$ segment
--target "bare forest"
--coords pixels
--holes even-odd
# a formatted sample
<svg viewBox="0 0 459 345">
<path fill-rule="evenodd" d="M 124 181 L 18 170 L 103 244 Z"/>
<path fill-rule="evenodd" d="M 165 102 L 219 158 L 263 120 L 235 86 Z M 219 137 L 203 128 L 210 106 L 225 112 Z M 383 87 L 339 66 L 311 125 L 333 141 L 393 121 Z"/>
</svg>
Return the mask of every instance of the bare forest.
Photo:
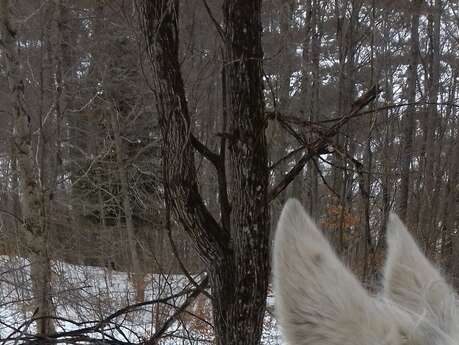
<svg viewBox="0 0 459 345">
<path fill-rule="evenodd" d="M 396 211 L 428 258 L 440 266 L 452 285 L 459 289 L 459 1 L 439 0 L 0 0 L 0 344 L 202 344 L 235 345 L 282 344 L 274 315 L 271 281 L 271 245 L 280 210 L 288 198 L 297 198 L 322 229 L 339 256 L 373 294 L 378 292 L 386 249 L 385 232 L 389 211 Z"/>
</svg>

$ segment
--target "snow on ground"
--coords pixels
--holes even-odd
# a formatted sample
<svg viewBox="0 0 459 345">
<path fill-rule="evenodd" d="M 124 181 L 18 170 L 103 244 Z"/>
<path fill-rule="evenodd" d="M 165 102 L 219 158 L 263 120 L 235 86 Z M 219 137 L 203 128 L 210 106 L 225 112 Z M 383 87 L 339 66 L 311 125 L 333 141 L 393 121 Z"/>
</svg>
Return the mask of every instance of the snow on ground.
<svg viewBox="0 0 459 345">
<path fill-rule="evenodd" d="M 57 310 L 57 315 L 62 319 L 56 322 L 56 332 L 69 331 L 93 325 L 95 323 L 76 324 L 86 322 L 103 320 L 116 311 L 128 305 L 136 303 L 134 287 L 127 273 L 108 270 L 104 268 L 72 265 L 56 261 L 53 265 L 53 301 Z M 0 343 L 19 327 L 24 334 L 33 334 L 36 326 L 27 322 L 33 314 L 31 299 L 30 264 L 26 259 L 16 257 L 0 256 Z M 155 324 L 161 325 L 162 321 L 174 312 L 174 307 L 184 302 L 184 296 L 169 300 L 170 306 L 161 305 L 159 311 L 157 304 L 144 306 L 133 312 L 113 319 L 104 329 L 109 334 L 122 341 L 138 343 L 155 332 Z M 212 340 L 210 327 L 198 319 L 185 315 L 179 322 L 175 322 L 167 331 L 168 336 L 162 344 L 208 344 Z M 184 288 L 192 288 L 186 277 L 181 275 L 146 275 L 145 280 L 145 301 L 176 294 Z M 265 318 L 265 325 L 262 337 L 262 344 L 276 345 L 281 343 L 275 320 L 268 311 Z M 210 307 L 204 298 L 189 311 L 203 318 L 209 318 Z M 274 298 L 268 297 L 268 304 L 272 304 Z"/>
</svg>

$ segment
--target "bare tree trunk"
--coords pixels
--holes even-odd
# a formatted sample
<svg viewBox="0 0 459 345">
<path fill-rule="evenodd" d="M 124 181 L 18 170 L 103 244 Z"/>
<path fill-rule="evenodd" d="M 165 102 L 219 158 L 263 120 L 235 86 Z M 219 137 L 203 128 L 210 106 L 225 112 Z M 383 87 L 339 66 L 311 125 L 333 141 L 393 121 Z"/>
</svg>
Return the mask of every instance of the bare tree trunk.
<svg viewBox="0 0 459 345">
<path fill-rule="evenodd" d="M 355 99 L 355 66 L 357 43 L 355 32 L 357 31 L 359 22 L 359 14 L 362 7 L 362 0 L 356 0 L 344 3 L 344 8 L 341 8 L 337 1 L 335 4 L 335 11 L 339 19 L 337 22 L 337 31 L 339 62 L 339 75 L 338 86 L 339 90 L 338 103 L 338 116 L 342 116 L 350 111 L 352 104 L 352 100 Z M 346 159 L 343 164 L 338 156 L 334 155 L 333 162 L 338 166 L 343 165 L 344 169 L 337 168 L 333 169 L 333 189 L 340 198 L 337 203 L 341 210 L 338 221 L 335 237 L 336 248 L 339 253 L 343 253 L 345 245 L 344 236 L 344 221 L 347 210 L 351 201 L 352 195 L 350 191 L 352 187 L 351 181 L 352 177 L 348 170 L 355 168 L 352 166 L 348 167 L 348 163 Z M 349 156 L 354 156 L 355 144 L 349 137 L 342 138 L 339 134 L 336 139 L 338 148 L 339 147 L 346 151 Z M 351 124 L 346 124 L 345 129 L 346 132 L 352 132 Z M 350 17 L 346 21 L 347 6 L 350 6 Z"/>
<path fill-rule="evenodd" d="M 260 344 L 269 274 L 269 213 L 267 199 L 268 178 L 266 141 L 264 132 L 266 124 L 262 86 L 261 11 L 261 1 L 226 0 L 223 5 L 225 29 L 225 66 L 229 130 L 228 141 L 231 206 L 230 223 L 219 224 L 207 209 L 199 193 L 194 158 L 194 148 L 214 164 L 218 172 L 219 185 L 226 184 L 225 162 L 192 136 L 187 102 L 178 57 L 178 1 L 172 0 L 139 1 L 142 25 L 153 70 L 157 105 L 160 116 L 163 142 L 163 170 L 166 194 L 176 217 L 191 237 L 208 267 L 213 298 L 212 302 L 216 340 L 217 345 L 242 344 Z M 222 220 L 229 215 L 221 215 Z"/>
<path fill-rule="evenodd" d="M 112 128 L 114 135 L 119 178 L 120 180 L 122 202 L 127 235 L 127 243 L 129 250 L 131 263 L 133 271 L 133 275 L 132 279 L 136 293 L 136 302 L 143 302 L 145 286 L 144 281 L 144 275 L 141 271 L 134 226 L 133 219 L 133 212 L 129 194 L 129 184 L 126 166 L 125 167 L 126 158 L 123 150 L 120 132 L 119 118 L 117 117 L 118 113 L 115 114 L 116 109 L 112 109 L 110 112 L 110 116 Z"/>
<path fill-rule="evenodd" d="M 279 20 L 279 24 L 280 31 L 279 35 L 285 38 L 279 55 L 282 62 L 282 64 L 279 68 L 278 78 L 276 80 L 277 90 L 277 94 L 273 95 L 273 98 L 278 100 L 277 104 L 274 103 L 275 110 L 282 114 L 286 114 L 290 106 L 290 85 L 292 73 L 292 62 L 295 52 L 290 38 L 291 24 L 294 13 L 294 5 L 291 0 L 287 0 L 283 5 L 278 13 L 272 14 Z M 289 141 L 279 124 L 276 121 L 269 145 L 272 147 L 271 154 L 271 160 L 276 163 L 285 156 L 288 151 Z M 285 191 L 279 195 L 278 202 L 271 204 L 272 222 L 276 221 L 280 215 L 281 209 L 280 205 L 283 205 L 286 200 L 288 192 Z M 278 164 L 274 172 L 273 183 L 275 186 L 279 181 L 283 179 L 284 175 L 288 170 L 288 161 L 283 161 Z M 301 185 L 302 172 L 294 180 Z M 275 223 L 270 227 L 272 232 L 275 228 Z"/>
<path fill-rule="evenodd" d="M 411 31 L 410 64 L 408 67 L 407 94 L 408 106 L 402 121 L 402 127 L 401 160 L 400 164 L 401 176 L 399 211 L 400 216 L 405 223 L 409 223 L 408 214 L 408 204 L 411 180 L 410 175 L 410 168 L 413 155 L 413 144 L 415 128 L 415 112 L 416 108 L 414 103 L 416 98 L 417 69 L 419 57 L 419 13 L 418 9 L 424 0 L 414 0 L 413 6 L 415 7 L 415 11 L 412 15 L 411 22 Z"/>
<path fill-rule="evenodd" d="M 56 48 L 58 57 L 56 79 L 59 94 L 57 104 L 61 123 L 61 135 L 66 144 L 61 149 L 62 160 L 68 162 L 67 171 L 70 177 L 70 182 L 75 182 L 80 175 L 82 156 L 78 130 L 78 118 L 74 112 L 73 115 L 70 111 L 75 103 L 75 91 L 76 77 L 75 79 L 76 60 L 72 53 L 74 38 L 71 31 L 72 16 L 68 7 L 69 5 L 67 0 L 56 0 L 57 14 L 57 34 L 59 46 Z M 81 213 L 81 205 L 78 204 L 75 186 L 72 186 L 66 195 L 69 213 L 70 225 L 73 235 L 79 239 L 82 237 L 82 232 L 78 217 Z M 81 249 L 75 256 L 80 260 Z M 80 248 L 79 240 L 76 247 Z"/>
<path fill-rule="evenodd" d="M 459 188 L 457 182 L 459 178 L 459 142 L 457 139 L 452 150 L 452 161 L 448 175 L 449 179 L 447 183 L 448 195 L 447 193 L 445 213 L 444 216 L 445 222 L 444 226 L 446 231 L 451 234 L 452 246 L 452 253 L 449 259 L 449 265 L 453 279 L 453 283 L 456 288 L 459 288 L 459 234 L 453 230 L 459 225 L 458 213 L 459 215 Z M 458 130 L 458 126 L 456 124 L 456 131 Z"/>
<path fill-rule="evenodd" d="M 213 303 L 216 316 L 217 344 L 260 344 L 270 270 L 269 263 L 269 213 L 267 194 L 269 174 L 267 166 L 267 147 L 265 134 L 266 122 L 264 111 L 264 104 L 262 74 L 262 64 L 263 54 L 261 44 L 261 1 L 227 0 L 223 3 L 224 22 L 226 33 L 226 62 L 226 66 L 229 98 L 228 111 L 230 123 L 229 128 L 231 139 L 229 145 L 229 157 L 230 185 L 232 189 L 231 237 L 234 251 L 231 266 L 224 264 L 224 270 L 218 273 L 219 279 L 211 276 L 212 288 L 221 289 L 224 296 L 217 295 Z M 236 278 L 224 285 L 220 284 L 224 276 Z"/>
<path fill-rule="evenodd" d="M 391 197 L 393 179 L 391 172 L 393 168 L 393 163 L 391 159 L 393 152 L 393 145 L 394 131 L 392 123 L 390 120 L 391 114 L 391 110 L 387 109 L 385 112 L 386 125 L 384 131 L 384 135 L 381 162 L 382 161 L 383 167 L 383 173 L 381 177 L 382 199 L 382 214 L 379 233 L 379 239 L 376 245 L 375 260 L 379 254 L 379 250 L 384 250 L 386 242 L 385 240 L 386 226 L 386 222 L 388 218 L 391 207 Z M 386 97 L 386 102 L 390 104 L 394 103 L 393 80 L 393 75 L 390 70 L 391 64 L 387 63 L 381 67 L 384 77 L 384 86 Z M 383 38 L 384 46 L 383 51 L 387 61 L 389 61 L 390 53 L 390 37 L 391 27 L 387 17 L 387 11 L 384 16 L 384 25 Z"/>
<path fill-rule="evenodd" d="M 292 0 L 289 0 L 284 2 L 282 7 L 278 14 L 279 18 L 280 35 L 286 38 L 282 46 L 280 54 L 282 64 L 279 68 L 278 80 L 276 84 L 278 85 L 276 98 L 278 99 L 277 109 L 276 110 L 283 114 L 287 113 L 290 105 L 290 86 L 292 71 L 291 61 L 295 53 L 292 49 L 292 45 L 289 39 L 292 19 L 294 12 Z M 274 145 L 275 149 L 272 150 L 275 162 L 285 156 L 286 152 L 288 152 L 288 141 L 281 128 L 278 126 Z M 284 162 L 279 165 L 274 184 L 277 184 L 277 181 L 282 179 L 284 174 L 288 169 L 287 162 Z M 280 204 L 283 204 L 287 196 L 285 191 L 279 195 L 280 199 Z"/>
<path fill-rule="evenodd" d="M 459 185 L 457 181 L 459 181 L 459 141 L 457 137 L 459 133 L 459 121 L 454 119 L 455 112 L 453 108 L 454 100 L 457 96 L 458 72 L 456 69 L 453 74 L 453 79 L 448 102 L 450 105 L 448 106 L 446 120 L 450 119 L 453 125 L 451 129 L 452 133 L 456 133 L 456 137 L 450 138 L 450 150 L 447 152 L 446 157 L 448 164 L 446 164 L 448 180 L 444 183 L 444 191 L 440 211 L 440 216 L 443 221 L 443 227 L 442 228 L 443 236 L 447 241 L 442 244 L 442 251 L 448 255 L 445 259 L 447 268 L 450 273 L 454 287 L 459 288 L 459 234 L 457 230 L 459 223 Z M 442 180 L 444 175 L 440 174 Z"/>
<path fill-rule="evenodd" d="M 1 47 L 6 57 L 8 80 L 10 91 L 12 111 L 14 119 L 14 142 L 19 173 L 23 224 L 23 234 L 27 248 L 31 253 L 31 274 L 34 303 L 37 309 L 36 317 L 42 317 L 37 322 L 37 329 L 39 334 L 45 336 L 54 331 L 52 320 L 45 317 L 52 316 L 53 312 L 51 293 L 51 271 L 50 260 L 48 256 L 47 229 L 47 220 L 44 211 L 44 202 L 34 165 L 32 142 L 32 123 L 30 115 L 26 112 L 24 98 L 24 85 L 18 51 L 17 34 L 12 22 L 10 4 L 8 0 L 1 0 L 0 4 L 1 32 L 2 36 Z"/>
<path fill-rule="evenodd" d="M 436 210 L 438 202 L 439 191 L 435 189 L 435 171 L 440 162 L 436 153 L 440 145 L 436 140 L 436 133 L 439 128 L 439 116 L 436 103 L 438 98 L 440 77 L 440 39 L 442 3 L 441 0 L 435 0 L 435 13 L 429 16 L 429 77 L 427 82 L 428 86 L 428 96 L 429 104 L 427 110 L 427 115 L 424 120 L 425 124 L 424 141 L 423 145 L 424 149 L 424 176 L 421 207 L 419 207 L 420 217 L 419 231 L 429 254 L 430 248 L 433 244 L 432 237 L 437 234 L 438 236 L 437 226 L 435 226 Z"/>
<path fill-rule="evenodd" d="M 34 298 L 34 304 L 38 308 L 35 317 L 45 317 L 45 318 L 37 320 L 38 327 L 37 328 L 39 335 L 44 336 L 54 333 L 54 324 L 52 319 L 46 317 L 50 317 L 54 315 L 54 311 L 51 293 L 52 289 L 51 284 L 52 275 L 50 258 L 48 256 L 47 250 L 44 250 L 37 254 L 33 253 L 31 255 L 31 270 L 32 290 Z"/>
<path fill-rule="evenodd" d="M 314 122 L 319 120 L 319 104 L 320 98 L 319 89 L 321 85 L 320 76 L 320 53 L 321 49 L 320 45 L 321 41 L 321 35 L 319 27 L 320 17 L 320 6 L 319 1 L 313 0 L 311 6 L 311 24 L 310 28 L 312 32 L 311 45 L 311 58 L 312 76 L 310 104 L 309 103 L 310 109 L 309 120 Z M 308 209 L 313 218 L 317 220 L 320 212 L 319 202 L 318 179 L 319 179 L 318 168 L 319 161 L 313 157 L 307 166 L 307 179 Z"/>
</svg>

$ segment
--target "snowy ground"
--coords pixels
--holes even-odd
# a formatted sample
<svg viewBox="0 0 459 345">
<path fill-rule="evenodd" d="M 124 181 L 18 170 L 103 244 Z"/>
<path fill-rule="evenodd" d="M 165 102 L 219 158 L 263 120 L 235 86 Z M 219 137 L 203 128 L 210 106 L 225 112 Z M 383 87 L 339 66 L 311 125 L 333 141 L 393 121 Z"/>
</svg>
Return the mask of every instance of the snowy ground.
<svg viewBox="0 0 459 345">
<path fill-rule="evenodd" d="M 60 332 L 73 330 L 91 326 L 122 308 L 135 303 L 135 290 L 127 274 L 96 267 L 79 266 L 56 262 L 53 266 L 54 301 L 59 319 L 56 323 L 56 331 Z M 18 335 L 17 328 L 24 335 L 33 334 L 35 325 L 28 322 L 32 316 L 30 272 L 29 263 L 25 259 L 4 256 L 0 256 L 0 343 L 10 336 L 14 337 Z M 113 319 L 104 328 L 104 333 L 124 342 L 139 343 L 155 332 L 155 324 L 161 325 L 161 321 L 174 311 L 174 307 L 179 305 L 185 300 L 183 296 L 169 300 L 170 306 L 165 306 L 158 312 L 157 305 L 146 305 L 131 313 L 122 315 Z M 210 327 L 198 319 L 189 316 L 184 318 L 179 322 L 174 322 L 167 332 L 168 336 L 164 339 L 163 344 L 208 344 L 212 339 Z M 145 301 L 176 294 L 186 287 L 191 287 L 186 277 L 178 275 L 170 276 L 150 275 L 145 278 Z M 263 344 L 275 345 L 280 343 L 280 338 L 274 319 L 267 312 L 262 340 Z M 195 305 L 190 311 L 202 318 L 209 318 L 209 306 L 203 298 L 201 302 Z M 160 319 L 152 318 L 152 315 L 161 315 Z M 268 304 L 272 303 L 272 298 L 268 298 Z M 103 335 L 91 334 L 97 338 Z"/>
</svg>

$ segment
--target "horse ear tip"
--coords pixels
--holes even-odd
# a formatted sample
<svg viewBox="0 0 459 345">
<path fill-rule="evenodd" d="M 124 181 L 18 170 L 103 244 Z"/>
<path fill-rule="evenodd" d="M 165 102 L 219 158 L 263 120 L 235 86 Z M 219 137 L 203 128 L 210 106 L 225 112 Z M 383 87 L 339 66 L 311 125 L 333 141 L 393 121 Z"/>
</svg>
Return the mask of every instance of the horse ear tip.
<svg viewBox="0 0 459 345">
<path fill-rule="evenodd" d="M 306 215 L 305 211 L 302 205 L 297 199 L 293 198 L 289 198 L 285 203 L 280 216 L 279 221 L 283 221 L 287 219 L 292 220 L 297 220 L 298 218 Z"/>
<path fill-rule="evenodd" d="M 303 210 L 303 207 L 299 200 L 295 198 L 289 198 L 286 202 L 284 206 L 284 209 L 296 211 L 301 210 Z"/>
<path fill-rule="evenodd" d="M 400 236 L 403 232 L 405 227 L 399 216 L 395 213 L 394 212 L 390 212 L 388 219 L 387 228 L 387 232 L 389 237 L 395 237 Z"/>
<path fill-rule="evenodd" d="M 395 212 L 391 211 L 389 214 L 389 222 L 401 222 L 400 217 Z"/>
</svg>

